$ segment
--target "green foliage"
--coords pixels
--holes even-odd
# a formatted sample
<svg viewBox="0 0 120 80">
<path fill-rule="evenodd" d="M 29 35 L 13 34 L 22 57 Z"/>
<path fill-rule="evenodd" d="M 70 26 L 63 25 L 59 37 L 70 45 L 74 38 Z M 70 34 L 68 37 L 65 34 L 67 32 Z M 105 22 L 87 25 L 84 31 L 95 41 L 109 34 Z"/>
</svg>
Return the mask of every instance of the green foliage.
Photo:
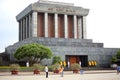
<svg viewBox="0 0 120 80">
<path fill-rule="evenodd" d="M 17 69 L 20 70 L 22 72 L 32 72 L 33 70 L 33 66 L 29 67 L 23 66 L 25 67 L 22 66 L 21 68 L 21 66 Z M 9 66 L 0 66 L 0 72 L 8 72 L 14 69 L 12 68 L 14 67 Z M 40 71 L 44 71 L 44 66 L 40 65 L 39 66 Z"/>
<path fill-rule="evenodd" d="M 54 56 L 53 59 L 52 64 L 60 63 L 62 61 L 60 56 Z"/>
<path fill-rule="evenodd" d="M 0 66 L 0 69 L 3 69 L 1 68 L 5 69 L 9 69 L 9 66 Z"/>
<path fill-rule="evenodd" d="M 80 70 L 81 68 L 81 66 L 79 64 L 75 63 L 73 64 L 72 64 L 70 68 L 72 69 L 70 70 Z"/>
<path fill-rule="evenodd" d="M 35 70 L 39 70 L 43 71 L 44 70 L 44 66 L 43 66 L 39 64 L 35 63 L 35 65 L 34 63 L 32 67 L 34 71 Z"/>
<path fill-rule="evenodd" d="M 22 59 L 27 58 L 28 61 L 29 59 L 30 65 L 31 65 L 35 63 L 40 63 L 42 59 L 47 58 L 51 58 L 52 56 L 52 52 L 48 47 L 35 43 L 31 43 L 33 44 L 27 44 L 20 47 L 16 50 L 14 54 L 15 58 L 19 60 Z"/>
<path fill-rule="evenodd" d="M 120 57 L 120 50 L 118 50 L 116 55 L 113 55 L 111 59 L 111 62 L 114 63 L 119 63 Z"/>
<path fill-rule="evenodd" d="M 116 55 L 117 59 L 120 59 L 120 50 L 118 50 Z"/>
<path fill-rule="evenodd" d="M 28 67 L 24 66 L 25 67 L 20 67 L 20 71 L 24 72 L 28 72 L 33 71 L 33 68 L 32 67 Z"/>
<path fill-rule="evenodd" d="M 11 71 L 16 70 L 18 71 L 20 68 L 19 64 L 10 64 L 10 69 Z"/>
<path fill-rule="evenodd" d="M 117 58 L 115 54 L 113 57 L 112 55 L 111 61 L 112 63 L 116 63 L 117 62 Z"/>
<path fill-rule="evenodd" d="M 61 64 L 57 63 L 53 65 L 52 66 L 52 70 L 54 71 L 55 70 L 59 70 L 60 66 L 60 65 Z"/>
</svg>

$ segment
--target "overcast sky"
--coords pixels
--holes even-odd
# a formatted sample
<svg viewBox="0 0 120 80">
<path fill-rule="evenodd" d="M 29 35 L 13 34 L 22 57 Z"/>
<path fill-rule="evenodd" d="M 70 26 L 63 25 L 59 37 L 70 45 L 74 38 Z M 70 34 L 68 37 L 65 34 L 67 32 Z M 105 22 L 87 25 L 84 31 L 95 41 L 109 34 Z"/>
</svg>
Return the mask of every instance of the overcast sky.
<svg viewBox="0 0 120 80">
<path fill-rule="evenodd" d="M 90 11 L 87 17 L 87 23 L 86 21 L 87 29 L 87 39 L 93 39 L 93 42 L 104 43 L 104 47 L 107 48 L 120 48 L 120 14 L 120 5 L 119 0 L 51 0 L 54 1 L 58 1 L 65 2 L 74 3 L 75 6 L 77 6 L 90 9 Z M 16 42 L 18 42 L 18 24 L 16 20 L 16 15 L 18 14 L 26 7 L 31 3 L 38 1 L 39 0 L 0 0 L 0 52 L 3 52 L 7 46 L 12 45 Z"/>
</svg>

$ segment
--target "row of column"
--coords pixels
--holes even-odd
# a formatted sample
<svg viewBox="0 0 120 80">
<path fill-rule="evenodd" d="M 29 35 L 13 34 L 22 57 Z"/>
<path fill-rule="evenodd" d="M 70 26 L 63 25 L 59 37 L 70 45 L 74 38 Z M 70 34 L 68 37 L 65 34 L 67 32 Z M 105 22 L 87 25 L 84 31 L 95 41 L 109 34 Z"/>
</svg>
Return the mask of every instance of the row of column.
<svg viewBox="0 0 120 80">
<path fill-rule="evenodd" d="M 77 38 L 81 38 L 85 39 L 86 37 L 86 17 L 85 16 L 81 17 L 78 17 L 78 23 L 77 21 L 77 17 L 75 14 L 73 19 L 74 23 L 74 26 L 73 24 L 74 30 L 74 38 L 76 39 Z M 68 38 L 68 19 L 67 21 L 68 17 L 67 19 L 67 14 L 64 14 L 64 28 L 65 32 L 64 30 L 65 34 L 65 38 Z M 55 13 L 54 16 L 55 24 L 54 22 L 55 26 L 55 38 L 58 38 L 58 14 Z M 45 21 L 44 25 L 45 23 L 45 37 L 48 37 L 48 33 L 49 35 L 48 30 L 48 13 L 45 13 L 44 19 L 45 19 L 44 23 Z"/>
<path fill-rule="evenodd" d="M 32 20 L 32 15 L 30 15 L 26 16 L 26 17 L 21 19 L 19 22 L 19 41 L 23 40 L 24 39 L 29 38 L 31 36 L 31 32 Z"/>
<path fill-rule="evenodd" d="M 36 12 L 32 12 L 34 13 L 30 14 L 24 18 L 22 18 L 19 22 L 19 41 L 20 41 L 27 38 L 32 37 L 37 37 L 37 23 L 38 25 L 37 21 L 38 23 L 37 19 L 38 13 Z M 86 24 L 85 26 L 86 22 L 86 18 L 84 16 L 80 17 L 77 17 L 76 15 L 72 15 L 75 17 L 73 17 L 73 21 L 74 25 L 73 24 L 74 30 L 73 28 L 74 32 L 73 30 L 74 34 L 74 38 L 76 39 L 77 38 L 81 38 L 85 39 L 86 37 Z M 48 13 L 44 13 L 44 31 L 45 37 L 48 37 L 48 33 L 49 35 L 48 30 Z M 68 38 L 68 21 L 67 14 L 64 14 L 64 35 L 65 33 L 64 38 Z M 59 38 L 58 35 L 58 14 L 55 13 L 54 15 L 55 23 L 54 22 L 55 28 L 55 34 L 54 32 L 55 38 Z"/>
</svg>

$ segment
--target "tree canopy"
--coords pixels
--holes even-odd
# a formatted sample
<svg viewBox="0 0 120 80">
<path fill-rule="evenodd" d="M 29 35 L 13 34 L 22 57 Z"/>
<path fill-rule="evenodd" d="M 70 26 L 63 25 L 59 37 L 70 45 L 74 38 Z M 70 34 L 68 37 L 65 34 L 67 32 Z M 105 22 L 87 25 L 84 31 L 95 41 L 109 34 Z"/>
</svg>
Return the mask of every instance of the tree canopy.
<svg viewBox="0 0 120 80">
<path fill-rule="evenodd" d="M 111 59 L 111 62 L 114 63 L 120 64 L 119 61 L 120 63 L 120 50 L 118 50 L 116 55 L 113 55 Z"/>
<path fill-rule="evenodd" d="M 117 59 L 120 59 L 120 50 L 118 50 L 116 55 Z"/>
<path fill-rule="evenodd" d="M 61 62 L 62 60 L 60 56 L 54 56 L 53 59 L 52 64 L 55 64 Z"/>
<path fill-rule="evenodd" d="M 30 64 L 39 63 L 40 63 L 42 59 L 47 58 L 47 59 L 52 57 L 52 55 L 53 55 L 51 50 L 47 47 L 36 43 L 30 43 L 32 44 L 27 44 L 20 47 L 16 50 L 14 54 L 15 58 L 19 60 L 22 59 L 27 58 L 29 60 Z"/>
<path fill-rule="evenodd" d="M 116 63 L 117 62 L 117 58 L 116 55 L 113 55 L 111 59 L 112 64 L 113 63 Z"/>
</svg>

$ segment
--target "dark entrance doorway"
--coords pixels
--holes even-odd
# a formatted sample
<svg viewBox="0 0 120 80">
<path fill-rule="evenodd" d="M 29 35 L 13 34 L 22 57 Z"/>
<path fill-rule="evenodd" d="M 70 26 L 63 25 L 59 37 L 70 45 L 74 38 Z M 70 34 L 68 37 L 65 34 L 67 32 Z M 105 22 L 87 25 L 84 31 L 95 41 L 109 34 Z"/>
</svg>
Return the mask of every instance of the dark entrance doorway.
<svg viewBox="0 0 120 80">
<path fill-rule="evenodd" d="M 66 61 L 70 63 L 70 65 L 76 63 L 80 64 L 81 61 L 81 66 L 83 67 L 87 67 L 88 65 L 88 56 L 86 55 L 66 55 Z"/>
</svg>

